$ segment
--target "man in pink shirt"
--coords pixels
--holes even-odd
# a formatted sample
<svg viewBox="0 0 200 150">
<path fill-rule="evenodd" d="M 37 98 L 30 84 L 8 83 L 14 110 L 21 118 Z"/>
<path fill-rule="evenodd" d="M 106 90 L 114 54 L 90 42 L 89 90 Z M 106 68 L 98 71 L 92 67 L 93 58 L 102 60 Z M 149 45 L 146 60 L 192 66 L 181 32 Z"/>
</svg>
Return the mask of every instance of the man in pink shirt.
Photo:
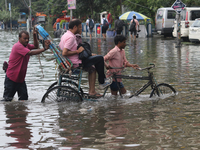
<svg viewBox="0 0 200 150">
<path fill-rule="evenodd" d="M 98 75 L 98 79 L 100 86 L 100 88 L 105 88 L 105 87 L 110 85 L 111 83 L 111 81 L 106 81 L 109 79 L 106 79 L 104 72 L 104 61 L 103 56 L 99 55 L 96 55 L 90 56 L 86 59 L 82 61 L 79 59 L 79 55 L 78 54 L 82 52 L 84 49 L 82 46 L 77 49 L 78 44 L 77 43 L 76 38 L 76 34 L 81 34 L 82 29 L 82 25 L 80 20 L 78 19 L 73 19 L 73 20 L 69 22 L 69 29 L 61 38 L 61 40 L 59 44 L 59 47 L 63 50 L 62 55 L 67 57 L 72 61 L 73 65 L 75 68 L 79 66 L 79 64 L 82 64 L 84 69 L 89 71 L 88 79 L 89 81 L 89 96 L 94 98 L 101 97 L 102 95 L 97 93 L 95 89 L 96 73 L 97 71 Z M 91 72 L 87 69 L 91 67 L 91 66 L 95 66 L 95 71 Z"/>
<path fill-rule="evenodd" d="M 127 60 L 125 55 L 125 51 L 124 49 L 126 45 L 126 37 L 122 35 L 116 35 L 114 39 L 115 45 L 115 47 L 111 50 L 104 56 L 105 64 L 106 68 L 110 70 L 107 71 L 107 74 L 111 76 L 113 72 L 119 72 L 116 74 L 120 75 L 121 73 L 121 69 L 109 69 L 111 66 L 111 68 L 114 67 L 120 68 L 125 67 L 131 67 L 135 69 L 137 69 L 139 66 L 136 64 L 130 64 Z M 111 85 L 110 84 L 111 94 L 113 95 L 117 95 L 117 92 L 120 90 L 122 94 L 124 94 L 126 93 L 126 89 L 125 89 L 121 78 L 118 78 L 116 82 L 113 78 L 113 81 Z M 106 61 L 109 61 L 109 64 L 106 63 Z M 118 84 L 120 88 L 119 90 L 117 84 Z"/>
<path fill-rule="evenodd" d="M 49 41 L 45 41 L 45 48 L 39 49 L 38 50 L 39 46 L 37 38 L 37 34 L 34 27 L 33 33 L 34 45 L 30 44 L 29 43 L 29 33 L 26 31 L 21 31 L 19 34 L 19 41 L 13 45 L 13 47 L 9 58 L 9 62 L 8 67 L 6 71 L 6 75 L 4 85 L 4 91 L 3 98 L 5 98 L 1 101 L 12 101 L 13 98 L 16 92 L 18 93 L 19 100 L 28 100 L 27 86 L 26 85 L 25 79 L 28 63 L 30 56 L 33 55 L 39 54 L 48 49 L 49 47 L 50 42 Z"/>
</svg>

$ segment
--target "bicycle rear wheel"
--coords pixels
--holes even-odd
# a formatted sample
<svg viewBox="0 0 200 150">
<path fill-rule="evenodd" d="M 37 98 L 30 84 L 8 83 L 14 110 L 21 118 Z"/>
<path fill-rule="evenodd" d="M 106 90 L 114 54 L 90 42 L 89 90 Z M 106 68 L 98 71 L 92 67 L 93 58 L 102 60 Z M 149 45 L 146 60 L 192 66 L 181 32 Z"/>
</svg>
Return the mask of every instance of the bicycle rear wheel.
<svg viewBox="0 0 200 150">
<path fill-rule="evenodd" d="M 150 98 L 155 95 L 161 96 L 166 95 L 164 96 L 169 96 L 176 93 L 176 90 L 170 85 L 165 83 L 161 83 L 159 84 L 155 87 L 153 89 L 150 95 Z"/>
<path fill-rule="evenodd" d="M 69 86 L 73 88 L 78 91 L 78 84 L 76 82 L 69 80 L 62 80 L 61 83 L 62 86 Z M 47 90 L 47 91 L 52 88 L 56 86 L 58 86 L 58 81 L 57 81 L 53 83 L 52 83 Z M 81 95 L 83 95 L 83 91 L 81 87 L 80 86 L 80 91 Z"/>
<path fill-rule="evenodd" d="M 82 100 L 82 98 L 78 91 L 71 87 L 67 86 L 56 86 L 52 88 L 47 91 L 42 98 L 42 101 L 40 102 L 66 102 L 70 101 L 75 102 L 81 102 Z"/>
</svg>

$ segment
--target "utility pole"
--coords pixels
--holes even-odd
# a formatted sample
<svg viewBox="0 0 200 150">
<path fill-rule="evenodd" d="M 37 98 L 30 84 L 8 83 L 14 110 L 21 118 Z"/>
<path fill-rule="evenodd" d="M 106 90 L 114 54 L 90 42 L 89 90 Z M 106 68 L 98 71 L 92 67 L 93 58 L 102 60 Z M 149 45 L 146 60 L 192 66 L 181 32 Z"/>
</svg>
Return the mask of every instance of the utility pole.
<svg viewBox="0 0 200 150">
<path fill-rule="evenodd" d="M 10 15 L 10 29 L 12 32 L 12 21 L 11 8 L 11 3 L 9 3 L 9 7 Z"/>
<path fill-rule="evenodd" d="M 187 6 L 180 0 L 176 0 L 172 6 L 171 6 L 176 12 L 176 21 L 177 25 L 176 23 L 177 27 L 176 25 L 177 32 L 176 30 L 177 34 L 176 45 L 176 48 L 180 48 L 181 46 L 181 29 L 180 31 L 181 21 L 180 14 L 181 12 L 184 8 L 185 7 Z"/>
<path fill-rule="evenodd" d="M 7 12 L 7 0 L 5 0 L 5 8 Z"/>
<path fill-rule="evenodd" d="M 180 17 L 180 13 L 176 13 L 177 27 L 177 37 L 176 41 L 177 39 L 176 44 L 176 48 L 182 47 L 181 46 L 181 33 L 180 28 L 181 24 L 180 26 L 181 22 Z"/>
<path fill-rule="evenodd" d="M 31 8 L 31 0 L 29 0 L 29 32 L 31 32 L 32 22 Z"/>
<path fill-rule="evenodd" d="M 30 35 L 32 23 L 31 14 L 31 0 L 29 0 L 29 7 L 28 5 L 29 9 L 29 15 L 27 21 L 27 33 L 28 31 Z"/>
</svg>

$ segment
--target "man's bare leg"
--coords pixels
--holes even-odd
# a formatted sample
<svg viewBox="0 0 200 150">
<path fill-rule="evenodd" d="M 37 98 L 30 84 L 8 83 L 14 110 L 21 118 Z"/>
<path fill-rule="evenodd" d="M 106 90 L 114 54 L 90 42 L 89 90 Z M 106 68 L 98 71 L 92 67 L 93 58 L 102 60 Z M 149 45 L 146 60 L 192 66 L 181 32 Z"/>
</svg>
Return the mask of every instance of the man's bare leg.
<svg viewBox="0 0 200 150">
<path fill-rule="evenodd" d="M 133 40 L 133 35 L 131 33 L 131 40 Z"/>
<path fill-rule="evenodd" d="M 95 95 L 96 94 L 95 87 L 96 75 L 96 71 L 92 71 L 94 72 L 88 74 L 89 86 L 89 95 Z"/>
<path fill-rule="evenodd" d="M 120 88 L 120 90 L 121 94 L 125 94 L 126 93 L 126 89 L 123 87 L 124 88 Z M 113 95 L 117 95 L 118 91 L 115 91 L 111 90 L 111 94 Z"/>
<path fill-rule="evenodd" d="M 106 34 L 104 32 L 103 36 L 105 40 L 106 38 Z"/>
<path fill-rule="evenodd" d="M 134 35 L 134 40 L 136 40 L 136 35 Z"/>
</svg>

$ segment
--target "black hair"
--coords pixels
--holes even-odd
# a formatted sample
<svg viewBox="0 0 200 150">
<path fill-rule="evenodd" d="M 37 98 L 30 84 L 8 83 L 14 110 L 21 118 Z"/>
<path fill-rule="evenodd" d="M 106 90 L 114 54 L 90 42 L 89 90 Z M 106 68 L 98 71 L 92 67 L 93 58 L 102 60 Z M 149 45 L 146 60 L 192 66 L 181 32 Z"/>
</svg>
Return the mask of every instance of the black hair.
<svg viewBox="0 0 200 150">
<path fill-rule="evenodd" d="M 114 38 L 114 42 L 116 46 L 118 43 L 118 42 L 122 42 L 126 40 L 126 37 L 123 35 L 116 35 Z"/>
<path fill-rule="evenodd" d="M 82 23 L 79 19 L 74 19 L 70 21 L 69 24 L 69 29 L 73 29 L 75 25 L 76 26 L 78 27 L 81 23 Z"/>
<path fill-rule="evenodd" d="M 119 19 L 119 16 L 114 17 L 117 19 Z"/>
<path fill-rule="evenodd" d="M 104 18 L 105 16 L 103 13 L 102 17 Z"/>
<path fill-rule="evenodd" d="M 21 38 L 23 33 L 27 35 L 29 35 L 29 33 L 27 31 L 23 30 L 19 33 L 19 38 Z"/>
<path fill-rule="evenodd" d="M 136 16 L 134 14 L 133 18 L 136 19 Z"/>
<path fill-rule="evenodd" d="M 90 18 L 91 18 L 91 15 L 87 16 Z"/>
</svg>

